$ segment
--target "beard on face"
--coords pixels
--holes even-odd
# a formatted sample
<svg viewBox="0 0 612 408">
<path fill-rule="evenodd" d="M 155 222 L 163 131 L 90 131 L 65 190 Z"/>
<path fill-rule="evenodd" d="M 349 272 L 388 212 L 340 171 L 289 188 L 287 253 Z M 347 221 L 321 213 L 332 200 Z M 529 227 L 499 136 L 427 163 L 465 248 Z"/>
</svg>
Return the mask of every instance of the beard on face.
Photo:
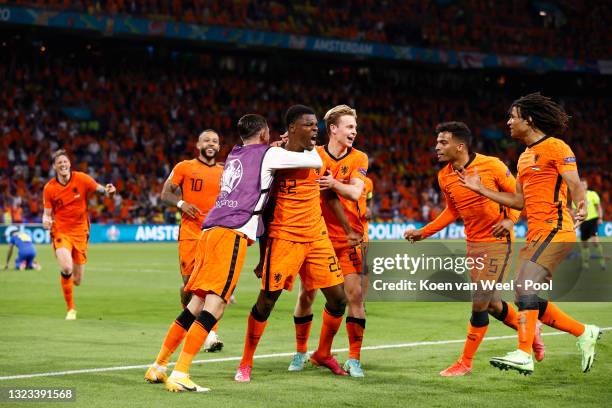
<svg viewBox="0 0 612 408">
<path fill-rule="evenodd" d="M 208 155 L 207 150 L 209 149 L 205 148 L 201 148 L 203 149 L 200 149 L 200 154 L 204 157 L 208 159 L 213 159 L 216 155 L 216 153 L 213 148 L 213 152 L 214 152 L 212 156 Z"/>
</svg>

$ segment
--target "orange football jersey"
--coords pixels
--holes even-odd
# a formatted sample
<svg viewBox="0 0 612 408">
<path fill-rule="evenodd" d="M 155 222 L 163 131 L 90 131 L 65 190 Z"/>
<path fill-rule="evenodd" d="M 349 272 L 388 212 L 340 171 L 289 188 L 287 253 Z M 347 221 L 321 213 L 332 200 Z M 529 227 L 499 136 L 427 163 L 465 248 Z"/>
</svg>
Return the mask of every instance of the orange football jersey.
<svg viewBox="0 0 612 408">
<path fill-rule="evenodd" d="M 575 155 L 569 146 L 561 140 L 553 137 L 546 137 L 527 147 L 518 160 L 518 180 L 522 186 L 524 201 L 524 206 L 527 217 L 528 227 L 528 240 L 543 231 L 550 231 L 554 229 L 569 232 L 574 230 L 572 218 L 567 207 L 567 186 L 560 175 L 569 171 L 577 171 L 577 165 Z"/>
<path fill-rule="evenodd" d="M 323 155 L 319 152 L 324 164 L 320 169 L 302 169 L 280 170 L 276 171 L 272 198 L 275 202 L 273 216 L 268 227 L 268 236 L 296 242 L 311 242 L 327 238 L 328 232 L 322 214 L 320 203 L 320 189 L 317 180 L 326 172 L 328 163 Z"/>
<path fill-rule="evenodd" d="M 175 166 L 170 176 L 171 182 L 181 188 L 183 200 L 198 207 L 201 213 L 196 219 L 192 218 L 183 213 L 181 219 L 181 224 L 179 234 L 179 240 L 192 239 L 199 239 L 201 232 L 201 226 L 209 211 L 214 205 L 220 190 L 220 182 L 223 171 L 223 165 L 219 163 L 211 166 L 196 158 L 182 161 Z"/>
<path fill-rule="evenodd" d="M 462 185 L 451 163 L 449 163 L 438 172 L 438 183 L 446 199 L 446 207 L 436 219 L 424 227 L 422 232 L 426 237 L 434 234 L 460 217 L 464 221 L 466 240 L 473 242 L 492 242 L 497 240 L 492 234 L 492 229 L 495 224 L 507 217 L 516 222 L 520 215 L 519 211 L 507 208 L 485 197 L 470 190 Z M 505 164 L 497 158 L 473 153 L 468 162 L 464 167 L 468 173 L 477 171 L 484 186 L 495 191 L 516 192 L 516 180 Z"/>
<path fill-rule="evenodd" d="M 97 183 L 93 178 L 84 173 L 76 171 L 72 171 L 69 181 L 64 185 L 56 177 L 45 184 L 43 192 L 43 200 L 44 208 L 52 210 L 53 223 L 51 229 L 51 234 L 64 234 L 89 235 L 89 219 L 87 211 L 87 201 L 90 194 L 96 191 Z"/>
<path fill-rule="evenodd" d="M 333 177 L 343 183 L 349 184 L 351 179 L 356 178 L 360 179 L 366 183 L 368 166 L 368 158 L 366 154 L 354 148 L 349 148 L 345 155 L 339 158 L 334 157 L 328 150 L 326 145 L 317 147 L 321 156 L 325 162 L 329 163 L 329 169 Z M 344 209 L 347 218 L 353 231 L 363 235 L 364 227 L 362 218 L 365 214 L 365 207 L 360 208 L 360 201 L 356 202 L 342 197 L 338 195 Z M 321 205 L 323 211 L 323 215 L 329 231 L 331 241 L 346 241 L 346 233 L 329 207 L 323 199 Z"/>
</svg>

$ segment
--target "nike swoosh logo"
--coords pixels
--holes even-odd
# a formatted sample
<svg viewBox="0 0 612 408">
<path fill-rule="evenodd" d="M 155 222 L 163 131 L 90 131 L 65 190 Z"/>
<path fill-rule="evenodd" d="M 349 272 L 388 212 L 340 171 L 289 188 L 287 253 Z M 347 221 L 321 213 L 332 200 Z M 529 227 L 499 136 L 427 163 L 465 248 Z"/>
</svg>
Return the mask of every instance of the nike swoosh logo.
<svg viewBox="0 0 612 408">
<path fill-rule="evenodd" d="M 185 389 L 189 391 L 196 391 L 197 388 L 195 387 L 189 387 L 182 383 L 177 383 L 180 385 Z"/>
</svg>

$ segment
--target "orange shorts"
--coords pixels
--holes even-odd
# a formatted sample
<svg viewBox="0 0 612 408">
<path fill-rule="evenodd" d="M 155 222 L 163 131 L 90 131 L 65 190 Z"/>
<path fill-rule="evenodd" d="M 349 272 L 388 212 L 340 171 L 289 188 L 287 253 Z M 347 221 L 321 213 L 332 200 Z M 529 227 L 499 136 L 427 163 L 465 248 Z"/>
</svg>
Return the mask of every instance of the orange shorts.
<svg viewBox="0 0 612 408">
<path fill-rule="evenodd" d="M 191 292 L 204 298 L 207 293 L 214 293 L 228 302 L 237 284 L 245 259 L 248 240 L 246 236 L 231 229 L 220 227 L 216 227 L 203 232 L 197 244 L 194 266 L 189 280 L 185 287 L 185 291 Z"/>
<path fill-rule="evenodd" d="M 83 265 L 87 263 L 88 235 L 76 235 L 60 233 L 53 233 L 51 236 L 53 247 L 55 251 L 59 248 L 65 248 L 70 251 L 73 263 L 79 265 Z"/>
<path fill-rule="evenodd" d="M 520 260 L 528 260 L 537 264 L 545 268 L 551 275 L 556 268 L 569 254 L 574 248 L 576 241 L 576 234 L 572 231 L 553 231 L 544 231 L 534 235 L 535 238 L 526 242 L 525 246 L 520 250 Z"/>
<path fill-rule="evenodd" d="M 340 266 L 344 276 L 351 274 L 360 274 L 364 273 L 363 264 L 363 245 L 350 246 L 345 242 L 332 242 L 333 247 L 340 264 Z"/>
<path fill-rule="evenodd" d="M 180 271 L 182 276 L 187 276 L 191 275 L 194 266 L 197 247 L 199 240 L 197 239 L 191 239 L 187 240 L 180 240 L 178 245 L 179 253 Z"/>
<path fill-rule="evenodd" d="M 296 277 L 299 273 L 302 284 L 306 290 L 312 290 L 334 286 L 344 282 L 343 275 L 332 245 L 328 238 L 307 243 L 289 241 L 278 238 L 268 238 L 262 276 L 262 289 L 268 291 L 291 290 Z"/>
<path fill-rule="evenodd" d="M 507 271 L 509 270 L 512 258 L 512 242 L 467 242 L 467 251 L 466 258 L 471 259 L 469 267 L 471 282 L 489 281 L 503 282 L 507 275 Z"/>
</svg>

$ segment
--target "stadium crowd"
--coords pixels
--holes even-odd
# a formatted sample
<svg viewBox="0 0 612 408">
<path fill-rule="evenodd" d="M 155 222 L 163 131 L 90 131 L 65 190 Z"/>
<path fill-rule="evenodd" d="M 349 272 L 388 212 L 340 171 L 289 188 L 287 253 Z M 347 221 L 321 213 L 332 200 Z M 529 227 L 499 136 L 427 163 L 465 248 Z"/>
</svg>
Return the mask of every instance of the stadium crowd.
<svg viewBox="0 0 612 408">
<path fill-rule="evenodd" d="M 236 141 L 235 124 L 243 113 L 256 112 L 266 115 L 275 139 L 284 131 L 282 116 L 289 104 L 304 103 L 313 106 L 321 119 L 328 108 L 344 102 L 357 108 L 359 128 L 356 146 L 370 155 L 370 174 L 375 186 L 375 220 L 429 221 L 444 207 L 436 180 L 438 165 L 431 149 L 435 144 L 434 127 L 443 120 L 465 120 L 475 135 L 473 150 L 500 156 L 514 172 L 522 147 L 511 141 L 506 128 L 506 110 L 519 91 L 508 91 L 506 83 L 528 80 L 522 77 L 510 78 L 481 71 L 438 71 L 367 64 L 356 66 L 337 62 L 309 60 L 307 66 L 299 57 L 241 56 L 213 53 L 150 55 L 145 52 L 85 48 L 81 54 L 47 45 L 24 51 L 21 42 L 1 58 L 0 71 L 0 204 L 5 222 L 39 222 L 42 212 L 42 187 L 52 175 L 50 153 L 59 146 L 68 149 L 73 157 L 73 167 L 89 173 L 101 182 L 114 182 L 119 193 L 114 199 L 93 197 L 90 205 L 92 222 L 149 223 L 175 222 L 176 210 L 168 210 L 159 202 L 162 184 L 176 162 L 193 157 L 195 140 L 202 129 L 211 128 L 218 130 L 222 138 L 221 162 Z M 608 160 L 612 153 L 608 138 L 612 127 L 607 111 L 610 96 L 568 97 L 555 94 L 573 118 L 566 138 L 575 151 L 582 175 L 589 177 L 589 185 L 601 194 L 609 215 L 612 185 Z M 326 141 L 321 131 L 321 144 Z"/>
<path fill-rule="evenodd" d="M 467 51 L 477 51 L 514 55 L 519 54 L 586 59 L 608 59 L 612 53 L 612 30 L 607 22 L 612 20 L 612 10 L 607 2 L 584 2 L 568 0 L 530 0 L 508 1 L 464 0 L 350 0 L 339 2 L 328 0 L 236 0 L 232 1 L 204 0 L 0 0 L 0 4 L 4 3 L 108 15 L 125 14 L 148 17 L 160 21 L 171 20 L 197 24 L 213 25 L 346 39 Z"/>
</svg>

